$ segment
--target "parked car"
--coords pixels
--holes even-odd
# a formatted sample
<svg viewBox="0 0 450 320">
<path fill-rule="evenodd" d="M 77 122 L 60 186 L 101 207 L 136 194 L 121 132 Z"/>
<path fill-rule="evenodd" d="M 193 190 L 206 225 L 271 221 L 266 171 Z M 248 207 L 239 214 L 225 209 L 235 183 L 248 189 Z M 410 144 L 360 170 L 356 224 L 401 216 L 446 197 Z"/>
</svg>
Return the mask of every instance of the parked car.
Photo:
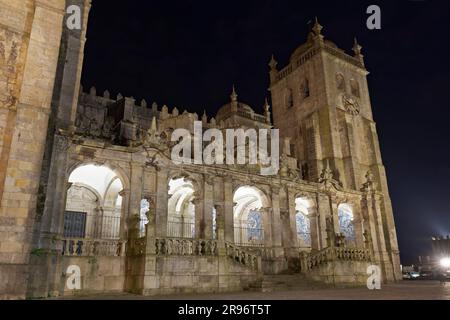
<svg viewBox="0 0 450 320">
<path fill-rule="evenodd" d="M 421 271 L 420 274 L 420 279 L 425 280 L 432 280 L 436 278 L 435 274 L 431 271 Z"/>
<path fill-rule="evenodd" d="M 420 278 L 420 273 L 413 271 L 414 272 L 409 272 L 403 273 L 403 279 L 406 280 L 416 280 Z"/>
</svg>

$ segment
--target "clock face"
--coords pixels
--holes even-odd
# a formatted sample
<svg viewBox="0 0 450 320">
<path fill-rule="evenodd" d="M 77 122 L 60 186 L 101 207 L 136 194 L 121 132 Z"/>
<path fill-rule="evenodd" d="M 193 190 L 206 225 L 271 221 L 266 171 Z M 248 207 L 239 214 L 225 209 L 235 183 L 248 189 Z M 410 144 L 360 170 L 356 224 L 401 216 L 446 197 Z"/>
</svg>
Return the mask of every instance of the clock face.
<svg viewBox="0 0 450 320">
<path fill-rule="evenodd" d="M 342 99 L 343 101 L 344 109 L 349 113 L 353 115 L 359 115 L 360 111 L 359 104 L 357 100 L 352 97 L 345 95 L 343 95 Z"/>
</svg>

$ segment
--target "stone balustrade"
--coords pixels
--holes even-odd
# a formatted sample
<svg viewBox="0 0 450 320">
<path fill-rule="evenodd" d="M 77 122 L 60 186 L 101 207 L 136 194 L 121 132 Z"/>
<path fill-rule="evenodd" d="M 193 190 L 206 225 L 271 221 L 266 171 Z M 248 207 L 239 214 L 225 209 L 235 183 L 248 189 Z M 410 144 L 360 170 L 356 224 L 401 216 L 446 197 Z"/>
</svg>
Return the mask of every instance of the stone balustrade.
<svg viewBox="0 0 450 320">
<path fill-rule="evenodd" d="M 62 242 L 61 254 L 64 256 L 77 256 L 81 257 L 98 256 L 115 256 L 119 257 L 124 255 L 124 250 L 125 242 L 118 240 L 99 240 L 77 239 L 72 239 L 63 239 Z"/>
<path fill-rule="evenodd" d="M 165 238 L 155 238 L 155 244 L 156 254 L 162 256 L 214 256 L 218 255 L 217 245 L 217 241 L 213 240 L 187 239 Z"/>
<path fill-rule="evenodd" d="M 366 249 L 353 248 L 337 247 L 329 247 L 319 252 L 310 254 L 304 252 L 300 254 L 301 266 L 301 271 L 305 273 L 330 262 L 341 261 L 365 262 L 364 261 L 370 262 L 372 259 L 371 255 L 370 250 Z"/>
<path fill-rule="evenodd" d="M 226 252 L 227 256 L 232 259 L 238 263 L 258 272 L 261 271 L 261 257 L 256 254 L 251 253 L 248 251 L 238 246 L 228 243 L 225 244 Z"/>
</svg>

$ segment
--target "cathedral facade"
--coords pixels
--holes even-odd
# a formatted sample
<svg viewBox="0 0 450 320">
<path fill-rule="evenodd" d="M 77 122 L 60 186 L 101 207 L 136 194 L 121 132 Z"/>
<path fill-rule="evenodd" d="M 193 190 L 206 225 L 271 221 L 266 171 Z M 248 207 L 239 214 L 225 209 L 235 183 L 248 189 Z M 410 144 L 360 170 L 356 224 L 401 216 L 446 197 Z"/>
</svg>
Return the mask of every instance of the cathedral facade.
<svg viewBox="0 0 450 320">
<path fill-rule="evenodd" d="M 273 56 L 269 64 L 271 103 L 266 102 L 261 114 L 240 99 L 234 87 L 229 100 L 214 116 L 200 115 L 119 95 L 113 98 L 107 90 L 99 95 L 94 87 L 85 93 L 80 84 L 90 0 L 32 0 L 22 1 L 0 0 L 0 125 L 0 200 L 0 298 L 63 296 L 79 292 L 96 294 L 124 292 L 146 295 L 247 290 L 273 290 L 276 284 L 305 286 L 326 285 L 366 285 L 368 266 L 379 266 L 383 282 L 401 281 L 399 254 L 391 202 L 375 124 L 373 118 L 361 46 L 355 41 L 351 56 L 323 36 L 321 24 L 316 21 L 305 42 L 294 51 L 287 65 L 281 69 Z M 280 169 L 272 176 L 261 175 L 261 164 L 175 164 L 171 158 L 174 131 L 181 128 L 193 133 L 196 121 L 206 129 L 280 129 Z M 65 7 L 72 4 L 82 7 L 83 21 L 81 31 L 63 28 Z M 79 270 L 80 290 L 74 290 L 69 283 L 74 269 Z"/>
</svg>

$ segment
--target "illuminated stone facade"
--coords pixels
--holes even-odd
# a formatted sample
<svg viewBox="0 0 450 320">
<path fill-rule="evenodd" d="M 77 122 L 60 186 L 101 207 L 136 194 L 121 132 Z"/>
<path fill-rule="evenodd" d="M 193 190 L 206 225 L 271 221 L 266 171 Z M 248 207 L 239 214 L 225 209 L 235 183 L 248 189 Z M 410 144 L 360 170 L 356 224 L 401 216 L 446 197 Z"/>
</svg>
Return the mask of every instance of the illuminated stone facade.
<svg viewBox="0 0 450 320">
<path fill-rule="evenodd" d="M 279 71 L 275 58 L 270 61 L 270 87 L 273 107 L 266 103 L 261 114 L 240 101 L 234 88 L 229 100 L 213 118 L 154 104 L 119 95 L 113 98 L 107 91 L 100 96 L 93 87 L 87 94 L 79 87 L 90 1 L 77 0 L 67 1 L 8 1 L 0 0 L 0 152 L 2 160 L 0 166 L 0 293 L 3 298 L 59 296 L 74 294 L 66 286 L 68 265 L 80 266 L 83 293 L 130 292 L 147 295 L 184 292 L 215 292 L 248 289 L 267 289 L 269 277 L 289 273 L 300 284 L 322 283 L 365 284 L 367 265 L 380 265 L 385 282 L 401 279 L 398 248 L 390 198 L 371 108 L 361 47 L 355 42 L 353 55 L 349 55 L 323 37 L 320 24 L 316 22 L 305 43 L 295 51 L 286 67 Z M 280 170 L 275 176 L 260 176 L 260 165 L 175 165 L 171 160 L 171 134 L 177 128 L 194 129 L 194 121 L 201 121 L 205 129 L 250 128 L 261 129 L 280 128 L 281 142 Z M 62 28 L 64 9 L 67 4 L 79 4 L 83 13 L 82 31 Z"/>
</svg>

